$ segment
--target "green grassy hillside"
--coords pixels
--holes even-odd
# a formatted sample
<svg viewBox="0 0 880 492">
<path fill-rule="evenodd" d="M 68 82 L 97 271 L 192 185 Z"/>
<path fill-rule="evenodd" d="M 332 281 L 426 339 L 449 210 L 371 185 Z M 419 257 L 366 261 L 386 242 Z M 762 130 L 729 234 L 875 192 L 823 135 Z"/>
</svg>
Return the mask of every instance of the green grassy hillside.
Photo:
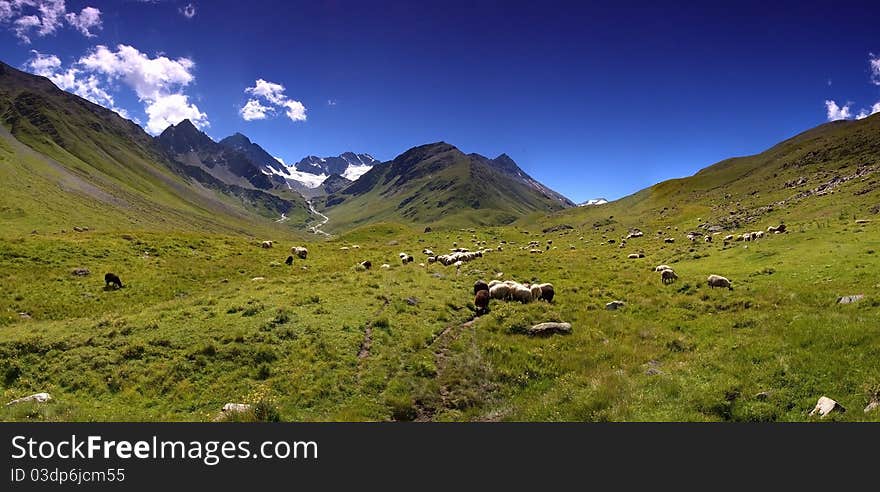
<svg viewBox="0 0 880 492">
<path fill-rule="evenodd" d="M 393 220 L 424 226 L 458 227 L 472 225 L 497 225 L 509 223 L 523 215 L 537 211 L 552 212 L 571 205 L 566 199 L 543 187 L 523 174 L 510 158 L 497 162 L 475 154 L 466 155 L 453 146 L 442 142 L 413 148 L 389 162 L 377 165 L 353 184 L 321 200 L 322 207 L 330 219 L 325 230 L 340 231 L 374 222 Z"/>
<path fill-rule="evenodd" d="M 280 197 L 225 184 L 205 175 L 200 181 L 192 178 L 199 170 L 167 160 L 155 147 L 153 140 L 136 125 L 106 109 L 58 89 L 47 79 L 29 75 L 0 63 L 0 170 L 5 191 L 0 200 L 0 210 L 4 219 L 4 233 L 68 230 L 75 226 L 120 230 L 137 229 L 165 230 L 248 231 L 274 229 L 273 221 L 285 212 L 290 219 L 284 223 L 289 226 L 306 222 L 309 214 L 301 197 Z"/>
</svg>

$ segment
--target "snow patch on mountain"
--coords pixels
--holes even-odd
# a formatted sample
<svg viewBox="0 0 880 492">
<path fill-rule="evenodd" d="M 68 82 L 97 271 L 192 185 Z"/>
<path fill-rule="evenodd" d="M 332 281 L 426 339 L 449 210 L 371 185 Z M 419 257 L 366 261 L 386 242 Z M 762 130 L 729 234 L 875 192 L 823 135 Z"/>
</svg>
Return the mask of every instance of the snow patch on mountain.
<svg viewBox="0 0 880 492">
<path fill-rule="evenodd" d="M 365 164 L 363 165 L 357 165 L 349 164 L 348 168 L 345 171 L 342 175 L 345 178 L 349 180 L 354 181 L 370 170 L 374 166 Z"/>
<path fill-rule="evenodd" d="M 593 199 L 587 200 L 587 201 L 580 204 L 579 206 L 590 206 L 607 204 L 608 200 L 604 198 L 596 198 L 598 199 Z"/>
</svg>

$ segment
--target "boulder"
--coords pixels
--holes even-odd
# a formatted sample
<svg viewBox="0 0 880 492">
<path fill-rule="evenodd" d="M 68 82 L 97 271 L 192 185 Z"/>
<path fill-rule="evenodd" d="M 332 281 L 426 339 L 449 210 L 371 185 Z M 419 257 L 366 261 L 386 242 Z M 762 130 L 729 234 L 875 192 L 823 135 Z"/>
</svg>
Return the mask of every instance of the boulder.
<svg viewBox="0 0 880 492">
<path fill-rule="evenodd" d="M 622 301 L 617 300 L 609 302 L 605 305 L 606 310 L 616 310 L 625 306 L 625 303 Z"/>
<path fill-rule="evenodd" d="M 15 404 L 32 402 L 39 403 L 44 403 L 53 399 L 49 393 L 41 392 L 17 399 L 13 400 L 6 404 L 6 406 L 10 406 Z"/>
<path fill-rule="evenodd" d="M 545 336 L 555 334 L 567 334 L 571 333 L 571 324 L 562 322 L 545 322 L 533 326 L 527 330 L 527 334 L 533 336 Z"/>
<path fill-rule="evenodd" d="M 252 407 L 248 404 L 238 403 L 225 403 L 222 408 L 222 412 L 231 413 L 240 413 L 249 411 Z"/>
<path fill-rule="evenodd" d="M 818 415 L 820 417 L 824 417 L 833 412 L 845 413 L 846 409 L 836 401 L 825 396 L 819 397 L 819 399 L 814 409 L 810 412 L 810 416 Z"/>
<path fill-rule="evenodd" d="M 856 295 L 851 295 L 838 297 L 837 302 L 839 304 L 847 304 L 856 302 L 864 298 L 864 294 L 858 294 Z"/>
</svg>

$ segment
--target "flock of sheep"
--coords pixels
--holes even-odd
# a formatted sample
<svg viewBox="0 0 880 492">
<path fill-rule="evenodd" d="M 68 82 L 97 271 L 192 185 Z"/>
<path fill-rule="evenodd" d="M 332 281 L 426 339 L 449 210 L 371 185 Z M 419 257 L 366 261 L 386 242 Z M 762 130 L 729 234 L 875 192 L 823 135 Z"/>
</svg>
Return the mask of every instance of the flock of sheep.
<svg viewBox="0 0 880 492">
<path fill-rule="evenodd" d="M 667 265 L 659 265 L 653 270 L 660 273 L 661 277 L 661 282 L 664 284 L 670 284 L 676 281 L 679 278 L 672 268 Z M 723 288 L 728 288 L 729 290 L 733 290 L 730 280 L 722 276 L 713 274 L 707 278 L 707 283 L 710 288 L 720 287 Z"/>
<path fill-rule="evenodd" d="M 553 285 L 549 283 L 530 284 L 513 281 L 493 280 L 489 283 L 479 279 L 474 285 L 474 303 L 478 315 L 488 312 L 490 299 L 526 303 L 542 300 L 552 303 L 555 293 Z M 454 242 L 449 254 L 436 254 L 430 249 L 426 248 L 421 252 L 427 256 L 427 264 L 438 263 L 459 268 L 465 263 L 473 260 L 493 251 L 503 251 L 500 243 L 497 249 L 485 248 L 485 241 L 478 241 L 474 235 L 474 243 L 479 249 L 472 251 L 460 247 Z M 737 235 L 728 235 L 723 238 L 725 243 L 736 241 L 754 241 L 764 237 L 765 231 L 756 231 Z M 666 285 L 673 283 L 679 278 L 675 271 L 669 266 L 664 264 L 653 269 L 660 274 L 661 282 Z M 707 283 L 710 288 L 725 288 L 733 290 L 731 280 L 722 276 L 713 274 L 708 276 Z M 305 259 L 309 253 L 305 247 L 296 246 L 291 249 L 291 254 L 286 261 L 288 265 L 292 264 L 294 256 Z M 528 245 L 521 248 L 533 253 L 543 253 L 540 242 L 532 240 Z M 627 239 L 642 237 L 644 233 L 635 229 L 622 239 L 619 247 L 625 247 Z M 766 232 L 770 234 L 778 234 L 786 232 L 786 225 L 769 226 Z M 401 251 L 399 258 L 403 265 L 414 262 L 414 256 Z M 355 267 L 363 272 L 372 268 L 372 261 L 364 260 Z M 688 240 L 695 241 L 701 236 L 692 232 L 687 234 Z M 261 248 L 273 248 L 273 241 L 262 241 Z M 628 254 L 629 259 L 646 257 L 643 253 Z M 552 240 L 546 240 L 546 250 L 552 249 Z M 674 243 L 674 237 L 663 238 L 666 243 Z M 712 235 L 705 235 L 704 242 L 712 242 Z M 388 269 L 390 265 L 382 263 L 381 268 Z M 349 246 L 340 248 L 348 251 Z M 355 250 L 360 246 L 353 246 Z"/>
<path fill-rule="evenodd" d="M 482 280 L 477 280 L 474 285 L 475 298 L 474 303 L 478 315 L 487 313 L 490 299 L 527 303 L 541 300 L 552 302 L 555 295 L 555 291 L 553 285 L 549 283 L 533 284 L 523 284 L 510 280 L 505 281 L 493 280 L 488 283 Z"/>
<path fill-rule="evenodd" d="M 739 241 L 755 241 L 763 238 L 765 235 L 765 231 L 753 231 L 737 235 L 728 235 L 724 237 L 724 243 Z M 672 268 L 667 265 L 659 265 L 653 270 L 660 273 L 662 284 L 671 284 L 679 278 Z M 713 274 L 708 276 L 707 283 L 710 288 L 718 287 L 733 290 L 731 281 L 723 276 Z M 786 226 L 784 223 L 777 226 L 770 226 L 766 229 L 768 234 L 781 234 L 786 232 Z M 699 236 L 695 233 L 688 233 L 687 238 L 692 241 L 696 241 Z M 630 254 L 628 258 L 643 258 L 644 254 Z M 707 234 L 704 238 L 705 243 L 712 242 L 712 236 Z M 668 243 L 674 242 L 674 238 L 666 238 L 664 241 Z M 631 233 L 627 238 L 632 237 Z"/>
</svg>

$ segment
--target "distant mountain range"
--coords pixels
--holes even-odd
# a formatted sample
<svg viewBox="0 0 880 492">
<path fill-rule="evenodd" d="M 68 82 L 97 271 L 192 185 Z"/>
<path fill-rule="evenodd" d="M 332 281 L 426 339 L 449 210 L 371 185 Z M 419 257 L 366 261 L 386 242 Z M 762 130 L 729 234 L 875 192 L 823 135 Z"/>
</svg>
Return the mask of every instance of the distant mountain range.
<svg viewBox="0 0 880 492">
<path fill-rule="evenodd" d="M 47 78 L 31 75 L 0 63 L 0 118 L 11 139 L 66 170 L 66 181 L 117 202 L 124 196 L 141 200 L 161 199 L 175 204 L 169 214 L 176 217 L 199 215 L 208 210 L 207 222 L 248 223 L 252 214 L 275 220 L 283 216 L 285 225 L 303 224 L 311 219 L 307 198 L 330 216 L 330 223 L 335 230 L 382 219 L 431 224 L 505 224 L 532 212 L 551 212 L 575 205 L 528 175 L 505 153 L 493 159 L 477 154 L 465 154 L 451 145 L 441 142 L 412 148 L 391 161 L 382 163 L 366 153 L 347 152 L 329 157 L 308 156 L 290 166 L 239 132 L 216 142 L 187 119 L 168 127 L 157 137 L 148 136 L 142 128 L 115 113 L 57 88 Z M 166 222 L 161 207 L 139 205 L 133 209 L 151 212 L 159 223 Z M 59 208 L 59 212 L 91 208 L 85 203 L 70 203 Z M 215 218 L 221 209 L 231 220 Z M 200 213 L 183 212 L 194 206 Z"/>
</svg>

